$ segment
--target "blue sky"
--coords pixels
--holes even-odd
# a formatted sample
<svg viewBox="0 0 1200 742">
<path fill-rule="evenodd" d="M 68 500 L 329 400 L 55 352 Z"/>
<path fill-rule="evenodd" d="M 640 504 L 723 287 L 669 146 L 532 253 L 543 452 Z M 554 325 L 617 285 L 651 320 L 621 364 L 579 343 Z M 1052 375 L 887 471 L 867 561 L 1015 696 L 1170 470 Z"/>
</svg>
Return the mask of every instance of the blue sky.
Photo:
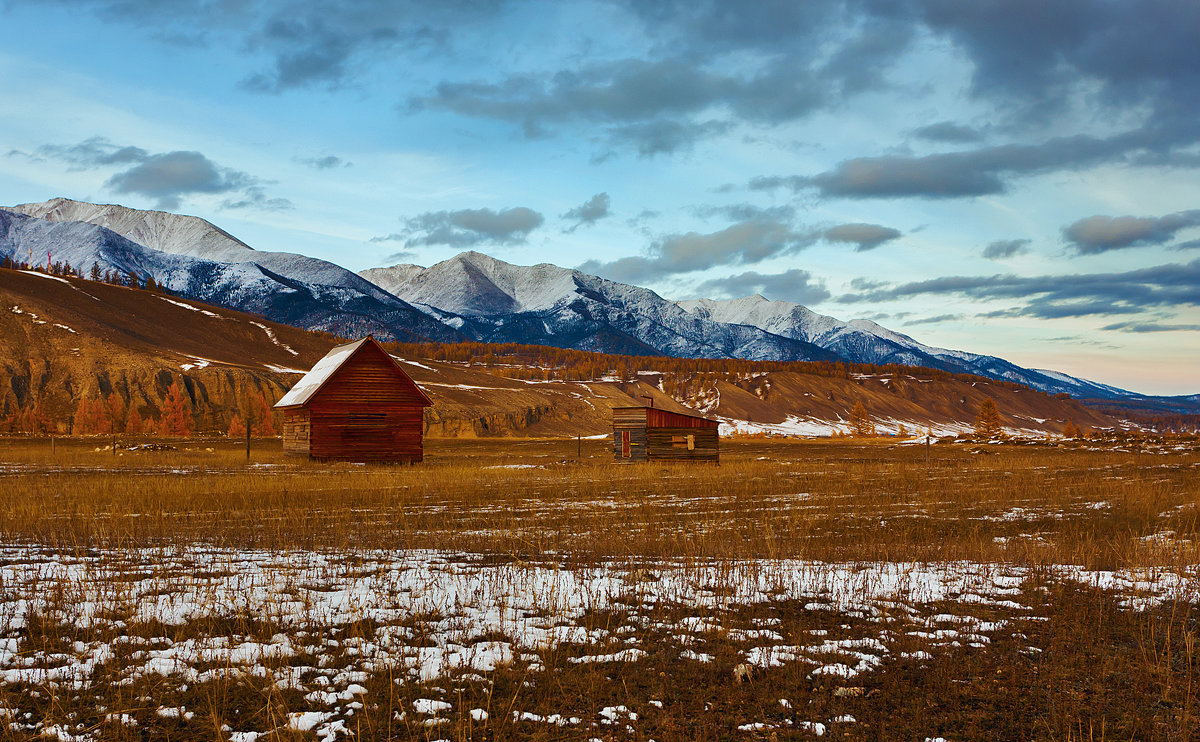
<svg viewBox="0 0 1200 742">
<path fill-rule="evenodd" d="M 842 2 L 381 2 L 185 0 L 0 0 L 0 68 L 8 93 L 0 103 L 0 203 L 13 204 L 60 196 L 201 215 L 259 249 L 301 252 L 357 269 L 404 262 L 427 265 L 471 248 L 520 264 L 551 262 L 650 287 L 669 298 L 764 296 L 798 302 L 840 318 L 867 317 L 931 344 L 968 349 L 1151 393 L 1194 393 L 1200 390 L 1200 50 L 1200 3 L 1162 0 L 1053 1 L 849 0 Z"/>
</svg>

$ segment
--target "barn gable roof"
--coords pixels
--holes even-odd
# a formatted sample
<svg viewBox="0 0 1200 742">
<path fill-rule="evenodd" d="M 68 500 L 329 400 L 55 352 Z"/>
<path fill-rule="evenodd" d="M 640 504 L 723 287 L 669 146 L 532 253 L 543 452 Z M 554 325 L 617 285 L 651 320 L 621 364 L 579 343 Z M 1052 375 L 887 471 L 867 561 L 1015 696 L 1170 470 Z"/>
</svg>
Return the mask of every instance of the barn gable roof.
<svg viewBox="0 0 1200 742">
<path fill-rule="evenodd" d="M 432 406 L 432 400 L 421 390 L 392 356 L 385 351 L 371 335 L 356 341 L 336 346 L 332 349 L 307 372 L 273 407 L 279 408 L 301 406 L 309 402 L 337 373 L 341 367 L 369 343 L 379 349 L 392 363 L 401 376 L 411 384 L 423 402 L 422 406 Z"/>
</svg>

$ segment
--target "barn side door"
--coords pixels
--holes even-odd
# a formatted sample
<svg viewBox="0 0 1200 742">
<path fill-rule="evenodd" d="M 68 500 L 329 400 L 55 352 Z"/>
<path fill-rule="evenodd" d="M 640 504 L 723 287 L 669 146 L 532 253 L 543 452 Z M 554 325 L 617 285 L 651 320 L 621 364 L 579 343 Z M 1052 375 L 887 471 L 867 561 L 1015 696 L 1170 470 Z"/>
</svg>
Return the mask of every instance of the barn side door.
<svg viewBox="0 0 1200 742">
<path fill-rule="evenodd" d="M 630 458 L 631 454 L 630 431 L 621 431 L 621 444 L 622 458 Z"/>
</svg>

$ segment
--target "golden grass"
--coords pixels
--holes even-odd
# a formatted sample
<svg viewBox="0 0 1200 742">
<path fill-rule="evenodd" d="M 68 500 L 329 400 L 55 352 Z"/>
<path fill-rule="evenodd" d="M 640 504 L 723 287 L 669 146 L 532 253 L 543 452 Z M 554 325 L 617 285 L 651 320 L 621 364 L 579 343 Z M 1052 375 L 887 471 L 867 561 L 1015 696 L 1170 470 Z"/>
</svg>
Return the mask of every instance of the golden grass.
<svg viewBox="0 0 1200 742">
<path fill-rule="evenodd" d="M 183 443 L 177 451 L 97 451 L 108 441 L 93 439 L 55 442 L 0 440 L 0 539 L 68 547 L 127 546 L 202 543 L 258 548 L 385 549 L 438 548 L 527 558 L 551 554 L 557 559 L 656 558 L 799 558 L 825 560 L 953 561 L 1077 564 L 1090 568 L 1179 567 L 1199 562 L 1200 448 L 1194 440 L 1024 445 L 937 444 L 931 448 L 889 442 L 753 440 L 725 442 L 721 466 L 615 465 L 607 441 L 583 441 L 580 460 L 575 440 L 428 440 L 425 464 L 401 467 L 314 463 L 283 457 L 277 441 L 256 441 L 250 466 L 239 444 L 221 440 Z"/>
<path fill-rule="evenodd" d="M 361 682 L 367 693 L 338 702 L 337 716 L 358 739 L 814 739 L 806 721 L 826 723 L 829 737 L 852 739 L 1191 739 L 1200 733 L 1194 696 L 1200 684 L 1196 606 L 1182 598 L 1139 606 L 1125 593 L 1073 581 L 1049 566 L 1075 563 L 1089 569 L 1194 569 L 1200 500 L 1200 444 L 1184 438 L 1026 445 L 899 445 L 895 440 L 726 440 L 720 466 L 615 465 L 606 440 L 430 440 L 422 466 L 322 465 L 285 458 L 277 441 L 256 441 L 249 465 L 239 444 L 223 440 L 174 443 L 178 451 L 111 451 L 99 440 L 4 440 L 0 442 L 0 540 L 50 548 L 10 549 L 12 574 L 42 560 L 81 568 L 0 585 L 0 606 L 37 605 L 24 624 L 11 624 L 3 639 L 16 647 L 0 688 L 0 711 L 21 722 L 0 727 L 0 739 L 32 739 L 57 726 L 92 739 L 229 739 L 230 730 L 262 730 L 264 739 L 314 739 L 286 728 L 293 715 L 332 708 L 307 693 Z M 505 596 L 536 590 L 524 560 L 572 568 L 600 565 L 630 592 L 599 609 L 546 617 L 601 637 L 527 650 L 481 676 L 461 672 L 426 683 L 405 674 L 398 648 L 380 665 L 369 662 L 390 637 L 403 636 L 409 653 L 447 641 L 442 633 L 467 621 L 461 605 L 420 612 L 400 584 L 381 579 L 378 600 L 410 610 L 389 625 L 352 609 L 333 621 L 308 604 L 362 576 L 386 574 L 393 551 L 434 549 L 450 563 L 430 569 L 473 570 Z M 811 608 L 826 597 L 799 593 L 747 604 L 731 598 L 758 569 L 768 576 L 782 558 L 868 562 L 932 562 L 952 575 L 957 561 L 1021 565 L 1019 585 L 998 602 L 951 595 L 928 604 L 911 587 L 864 610 Z M 255 578 L 255 565 L 281 564 L 275 597 L 308 597 L 299 609 L 248 602 L 234 611 L 219 601 L 180 624 L 134 617 L 156 595 L 207 594 L 209 584 Z M 300 651 L 257 661 L 257 673 L 227 658 L 195 665 L 211 676 L 194 680 L 142 671 L 147 651 L 198 642 L 280 644 L 282 635 Z M 754 669 L 750 683 L 736 682 L 734 671 L 753 651 L 776 644 L 816 646 L 833 641 L 887 642 L 875 668 L 848 680 L 812 673 L 821 662 L 857 662 L 856 649 Z M 714 605 L 639 600 L 641 586 L 664 578 L 678 565 L 688 580 L 706 573 Z M 53 671 L 104 645 L 115 652 L 83 685 L 22 680 L 17 667 Z M 639 715 L 635 733 L 604 725 L 600 711 L 621 705 Z M 450 704 L 443 724 L 428 727 L 413 702 L 434 697 Z M 578 663 L 578 657 L 637 647 L 646 654 L 631 662 Z M 105 599 L 107 613 L 91 625 L 75 620 L 79 601 Z M 681 634 L 681 622 L 698 616 L 720 628 Z M 816 565 L 851 582 L 862 565 Z M 497 633 L 456 639 L 468 643 L 517 639 Z M 583 720 L 564 727 L 543 721 L 554 714 Z M 163 717 L 162 709 L 189 709 L 192 719 Z M 305 689 L 278 681 L 295 670 Z"/>
</svg>

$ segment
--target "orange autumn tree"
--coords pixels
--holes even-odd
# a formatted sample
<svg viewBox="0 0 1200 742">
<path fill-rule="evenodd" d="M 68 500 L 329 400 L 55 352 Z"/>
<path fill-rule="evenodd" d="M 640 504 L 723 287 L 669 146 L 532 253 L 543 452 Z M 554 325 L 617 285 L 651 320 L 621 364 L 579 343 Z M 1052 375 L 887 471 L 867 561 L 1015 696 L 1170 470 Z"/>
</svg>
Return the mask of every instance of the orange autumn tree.
<svg viewBox="0 0 1200 742">
<path fill-rule="evenodd" d="M 275 412 L 261 390 L 257 395 L 251 398 L 251 418 L 253 422 L 253 428 L 252 432 L 255 437 L 274 437 L 278 435 L 275 423 Z"/>
<path fill-rule="evenodd" d="M 169 389 L 167 397 L 164 402 L 162 418 L 160 424 L 160 433 L 165 436 L 190 437 L 194 429 L 194 419 L 191 408 L 191 403 L 179 381 L 175 380 Z"/>
<path fill-rule="evenodd" d="M 124 431 L 127 435 L 138 436 L 145 435 L 148 431 L 148 425 L 141 415 L 137 406 L 132 406 L 127 417 L 125 424 Z"/>
<path fill-rule="evenodd" d="M 241 438 L 245 437 L 247 432 L 245 423 L 240 414 L 235 413 L 227 432 L 227 435 L 232 438 Z"/>
</svg>

